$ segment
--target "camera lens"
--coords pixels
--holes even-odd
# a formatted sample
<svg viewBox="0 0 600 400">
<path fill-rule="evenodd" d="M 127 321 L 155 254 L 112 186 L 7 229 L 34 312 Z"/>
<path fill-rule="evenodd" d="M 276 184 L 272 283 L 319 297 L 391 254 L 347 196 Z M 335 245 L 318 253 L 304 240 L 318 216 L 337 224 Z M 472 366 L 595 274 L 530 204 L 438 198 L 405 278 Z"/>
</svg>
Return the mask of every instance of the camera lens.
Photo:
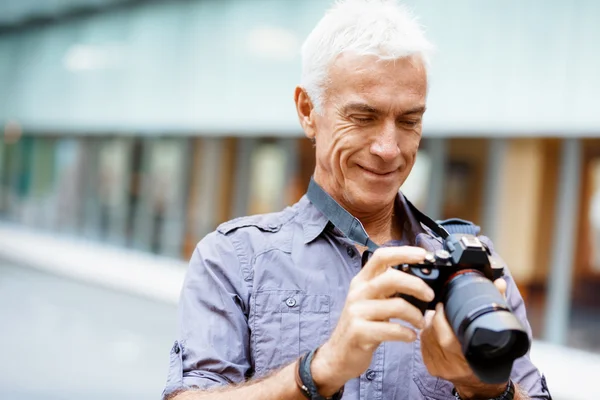
<svg viewBox="0 0 600 400">
<path fill-rule="evenodd" d="M 474 372 L 485 383 L 502 383 L 508 379 L 514 360 L 527 352 L 530 344 L 528 336 L 518 319 L 511 312 L 502 295 L 491 281 L 476 270 L 468 270 L 456 275 L 447 283 L 444 301 L 446 316 L 462 346 L 463 353 Z"/>
<path fill-rule="evenodd" d="M 506 331 L 494 332 L 486 332 L 485 336 L 481 334 L 473 336 L 470 344 L 472 352 L 478 354 L 481 358 L 492 359 L 503 356 L 510 350 L 512 345 L 516 339 L 516 337 L 513 332 L 505 330 Z"/>
</svg>

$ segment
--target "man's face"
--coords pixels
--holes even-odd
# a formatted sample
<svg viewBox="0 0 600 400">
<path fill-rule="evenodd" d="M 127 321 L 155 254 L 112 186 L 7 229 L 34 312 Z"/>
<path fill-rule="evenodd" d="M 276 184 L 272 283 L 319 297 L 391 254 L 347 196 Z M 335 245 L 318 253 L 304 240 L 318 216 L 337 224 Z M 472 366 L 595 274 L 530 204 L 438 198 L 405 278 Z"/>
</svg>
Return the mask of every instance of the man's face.
<svg viewBox="0 0 600 400">
<path fill-rule="evenodd" d="M 314 129 L 313 134 L 316 140 L 316 178 L 325 189 L 345 206 L 359 213 L 375 211 L 391 203 L 413 167 L 422 132 L 422 117 L 425 110 L 427 80 L 425 68 L 418 58 L 407 58 L 390 61 L 381 60 L 374 56 L 359 56 L 343 53 L 330 68 L 329 84 L 325 93 L 322 115 L 314 114 Z"/>
</svg>

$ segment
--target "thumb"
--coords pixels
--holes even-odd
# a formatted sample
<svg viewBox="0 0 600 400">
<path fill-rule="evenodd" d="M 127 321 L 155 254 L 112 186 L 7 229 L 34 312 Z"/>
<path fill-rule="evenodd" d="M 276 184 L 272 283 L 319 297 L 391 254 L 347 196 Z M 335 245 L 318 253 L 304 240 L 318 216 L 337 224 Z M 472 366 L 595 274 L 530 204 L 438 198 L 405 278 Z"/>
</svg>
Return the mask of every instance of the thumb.
<svg viewBox="0 0 600 400">
<path fill-rule="evenodd" d="M 504 297 L 506 297 L 507 284 L 504 278 L 499 278 L 494 281 L 494 284 L 503 296 Z"/>
</svg>

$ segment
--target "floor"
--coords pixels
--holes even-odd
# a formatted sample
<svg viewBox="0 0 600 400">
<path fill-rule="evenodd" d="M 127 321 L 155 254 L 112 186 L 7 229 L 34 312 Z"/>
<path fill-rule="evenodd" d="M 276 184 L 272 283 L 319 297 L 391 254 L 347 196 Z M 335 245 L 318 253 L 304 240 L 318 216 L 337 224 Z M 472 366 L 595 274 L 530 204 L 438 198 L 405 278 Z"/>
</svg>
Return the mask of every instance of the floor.
<svg viewBox="0 0 600 400">
<path fill-rule="evenodd" d="M 0 398 L 15 400 L 40 400 L 101 399 L 124 400 L 160 398 L 167 372 L 168 357 L 175 331 L 176 307 L 72 281 L 27 268 L 20 268 L 0 262 L 0 387 Z"/>
</svg>

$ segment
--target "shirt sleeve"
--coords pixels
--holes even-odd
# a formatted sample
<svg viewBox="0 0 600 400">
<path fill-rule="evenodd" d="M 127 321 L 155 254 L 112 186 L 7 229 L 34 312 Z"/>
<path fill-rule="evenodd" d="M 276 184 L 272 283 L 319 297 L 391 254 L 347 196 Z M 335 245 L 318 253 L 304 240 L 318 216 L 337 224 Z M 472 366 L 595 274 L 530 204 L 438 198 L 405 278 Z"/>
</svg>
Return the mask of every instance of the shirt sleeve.
<svg viewBox="0 0 600 400">
<path fill-rule="evenodd" d="M 522 390 L 528 394 L 531 399 L 544 399 L 551 400 L 551 396 L 548 390 L 545 378 L 531 361 L 529 352 L 524 356 L 514 361 L 511 378 Z M 506 298 L 508 304 L 527 332 L 530 339 L 532 339 L 532 330 L 527 318 L 525 304 L 517 286 L 506 264 L 504 264 L 505 272 L 504 278 L 507 284 Z M 484 243 L 493 251 L 493 245 L 488 238 L 482 237 Z"/>
<path fill-rule="evenodd" d="M 192 256 L 182 289 L 178 309 L 178 338 L 171 349 L 167 384 L 163 393 L 163 398 L 177 391 L 194 387 L 204 389 L 244 381 L 250 369 L 248 312 L 249 290 L 239 259 L 229 237 L 218 232 L 213 232 L 205 237 L 197 246 Z"/>
</svg>

